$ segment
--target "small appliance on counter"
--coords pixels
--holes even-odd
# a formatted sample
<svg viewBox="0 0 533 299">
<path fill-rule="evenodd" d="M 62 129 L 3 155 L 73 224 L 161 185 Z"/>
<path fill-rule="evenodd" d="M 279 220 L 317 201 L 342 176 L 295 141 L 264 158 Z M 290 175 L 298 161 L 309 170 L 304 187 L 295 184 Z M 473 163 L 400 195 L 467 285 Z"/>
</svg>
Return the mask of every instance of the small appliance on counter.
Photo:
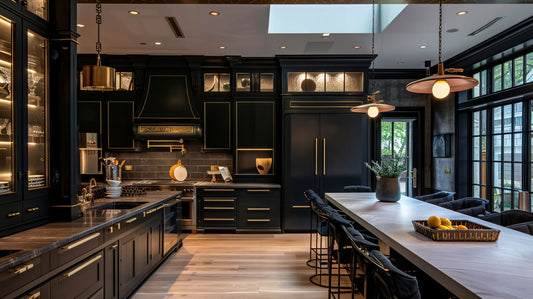
<svg viewBox="0 0 533 299">
<path fill-rule="evenodd" d="M 100 174 L 103 172 L 99 166 L 99 158 L 101 154 L 102 149 L 98 147 L 98 133 L 79 133 L 79 140 L 80 162 L 80 174 Z"/>
</svg>

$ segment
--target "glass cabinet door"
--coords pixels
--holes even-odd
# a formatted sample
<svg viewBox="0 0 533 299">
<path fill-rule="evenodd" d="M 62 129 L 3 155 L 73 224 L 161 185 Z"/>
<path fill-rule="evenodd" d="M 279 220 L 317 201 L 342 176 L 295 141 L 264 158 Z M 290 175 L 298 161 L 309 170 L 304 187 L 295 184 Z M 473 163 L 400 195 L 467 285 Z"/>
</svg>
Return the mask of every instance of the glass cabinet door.
<svg viewBox="0 0 533 299">
<path fill-rule="evenodd" d="M 26 2 L 27 10 L 33 13 L 41 18 L 45 20 L 48 20 L 48 1 L 46 0 L 26 0 Z"/>
<path fill-rule="evenodd" d="M 28 120 L 28 140 L 27 144 L 28 162 L 28 188 L 33 189 L 47 186 L 48 152 L 47 134 L 48 112 L 47 101 L 48 96 L 47 67 L 47 56 L 48 49 L 47 40 L 43 37 L 34 32 L 28 30 L 28 67 L 27 71 L 28 93 L 28 102 L 27 106 Z"/>
<path fill-rule="evenodd" d="M 12 52 L 13 46 L 12 42 L 13 34 L 13 23 L 0 15 L 0 193 L 5 193 L 14 191 L 13 178 L 14 165 L 15 159 L 13 158 L 14 146 L 13 125 L 12 127 L 13 113 L 12 80 L 13 80 L 12 73 Z"/>
</svg>

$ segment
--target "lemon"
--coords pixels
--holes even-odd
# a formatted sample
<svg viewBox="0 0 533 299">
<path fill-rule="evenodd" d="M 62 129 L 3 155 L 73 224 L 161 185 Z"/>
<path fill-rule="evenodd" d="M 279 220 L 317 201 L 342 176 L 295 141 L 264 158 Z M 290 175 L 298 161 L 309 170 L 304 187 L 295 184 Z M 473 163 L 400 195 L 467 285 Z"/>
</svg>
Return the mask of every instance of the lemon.
<svg viewBox="0 0 533 299">
<path fill-rule="evenodd" d="M 446 218 L 442 217 L 440 218 L 441 224 L 441 225 L 446 226 L 452 226 L 452 224 L 450 220 Z"/>
<path fill-rule="evenodd" d="M 455 230 L 456 228 L 452 226 L 447 226 L 449 230 Z"/>
<path fill-rule="evenodd" d="M 462 225 L 459 225 L 455 228 L 458 229 L 464 230 L 468 229 L 466 226 Z"/>
<path fill-rule="evenodd" d="M 437 228 L 437 229 L 444 230 L 449 230 L 449 227 L 441 225 L 440 224 Z"/>
<path fill-rule="evenodd" d="M 433 227 L 439 227 L 441 224 L 441 219 L 439 217 L 435 216 L 430 216 L 428 219 L 428 226 Z"/>
</svg>

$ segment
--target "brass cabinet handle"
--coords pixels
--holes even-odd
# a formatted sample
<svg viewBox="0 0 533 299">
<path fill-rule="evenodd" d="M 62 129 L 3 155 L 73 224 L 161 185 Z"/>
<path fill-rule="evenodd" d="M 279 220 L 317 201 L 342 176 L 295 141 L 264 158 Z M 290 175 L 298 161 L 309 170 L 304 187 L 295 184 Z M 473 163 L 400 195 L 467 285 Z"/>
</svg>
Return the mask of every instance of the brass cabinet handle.
<svg viewBox="0 0 533 299">
<path fill-rule="evenodd" d="M 204 199 L 205 202 L 233 202 L 236 200 L 234 199 Z"/>
<path fill-rule="evenodd" d="M 323 138 L 323 175 L 326 175 L 326 138 Z"/>
<path fill-rule="evenodd" d="M 318 174 L 318 165 L 317 167 L 318 161 L 317 163 L 318 157 L 318 138 L 315 138 L 315 176 L 319 175 Z"/>
<path fill-rule="evenodd" d="M 233 221 L 236 219 L 232 218 L 204 218 L 204 221 Z"/>
<path fill-rule="evenodd" d="M 22 213 L 18 212 L 12 212 L 10 213 L 9 214 L 8 212 L 7 217 L 13 217 L 18 216 Z"/>
<path fill-rule="evenodd" d="M 32 294 L 29 294 L 26 296 L 21 297 L 21 299 L 34 299 L 39 298 L 41 294 L 40 295 L 40 291 L 37 291 Z"/>
<path fill-rule="evenodd" d="M 39 209 L 39 207 L 32 207 L 34 208 L 29 208 L 28 207 L 27 212 L 32 212 L 40 210 Z"/>
<path fill-rule="evenodd" d="M 143 212 L 143 217 L 147 217 L 146 216 L 151 214 L 159 210 L 161 208 L 155 208 L 151 209 L 147 211 Z"/>
<path fill-rule="evenodd" d="M 33 268 L 34 266 L 34 264 L 27 264 L 13 270 L 13 273 L 16 274 L 21 274 Z"/>
<path fill-rule="evenodd" d="M 116 249 L 118 246 L 118 244 L 113 244 L 115 245 L 110 246 L 110 249 Z"/>
<path fill-rule="evenodd" d="M 125 221 L 127 224 L 130 224 L 136 221 L 137 219 L 137 217 L 132 217 L 134 218 L 131 218 Z"/>
<path fill-rule="evenodd" d="M 269 192 L 272 190 L 268 189 L 247 189 L 247 192 Z"/>
<path fill-rule="evenodd" d="M 107 232 L 109 233 L 113 233 L 114 229 L 113 230 L 113 226 L 111 226 L 107 228 Z"/>
<path fill-rule="evenodd" d="M 204 189 L 204 191 L 209 192 L 232 192 L 236 190 L 232 189 L 229 189 L 223 188 L 225 189 Z"/>
<path fill-rule="evenodd" d="M 270 222 L 270 219 L 247 219 L 248 222 Z"/>
<path fill-rule="evenodd" d="M 268 208 L 247 208 L 248 211 L 269 211 L 272 209 Z"/>
<path fill-rule="evenodd" d="M 84 263 L 78 267 L 71 271 L 63 274 L 64 277 L 70 277 L 74 275 L 78 272 L 82 270 L 90 265 L 95 262 L 101 259 L 102 257 L 101 253 L 100 255 L 99 255 Z"/>
<path fill-rule="evenodd" d="M 62 247 L 62 249 L 67 250 L 69 250 L 81 245 L 87 242 L 100 236 L 100 233 L 96 233 L 89 236 L 78 241 Z"/>
<path fill-rule="evenodd" d="M 293 205 L 292 208 L 310 208 L 310 206 L 308 205 Z"/>
<path fill-rule="evenodd" d="M 234 210 L 234 207 L 204 207 L 204 210 Z"/>
</svg>

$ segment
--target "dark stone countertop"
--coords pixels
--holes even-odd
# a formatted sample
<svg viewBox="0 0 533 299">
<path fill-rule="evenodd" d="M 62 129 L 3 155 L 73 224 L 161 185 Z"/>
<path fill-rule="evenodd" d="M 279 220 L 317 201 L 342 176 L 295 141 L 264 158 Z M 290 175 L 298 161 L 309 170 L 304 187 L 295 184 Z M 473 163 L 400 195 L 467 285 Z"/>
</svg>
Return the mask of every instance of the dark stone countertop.
<svg viewBox="0 0 533 299">
<path fill-rule="evenodd" d="M 161 203 L 176 196 L 180 192 L 172 191 L 148 191 L 147 195 L 135 197 L 103 198 L 95 200 L 93 206 L 97 206 L 108 202 L 117 201 L 121 201 L 148 202 L 132 209 L 124 210 L 105 210 L 87 209 L 82 217 L 70 222 L 54 222 L 1 238 L 0 239 L 0 251 L 5 250 L 13 250 L 17 252 L 11 254 L 0 258 L 0 272 L 29 260 L 73 241 L 77 240 L 98 230 L 119 222 L 133 215 L 150 209 L 157 206 Z"/>
<path fill-rule="evenodd" d="M 122 185 L 155 186 L 159 185 L 164 186 L 184 186 L 207 187 L 230 188 L 281 188 L 281 184 L 269 183 L 227 183 L 221 182 L 199 181 L 193 181 L 173 182 L 170 180 L 147 180 L 135 181 L 123 181 Z"/>
</svg>

